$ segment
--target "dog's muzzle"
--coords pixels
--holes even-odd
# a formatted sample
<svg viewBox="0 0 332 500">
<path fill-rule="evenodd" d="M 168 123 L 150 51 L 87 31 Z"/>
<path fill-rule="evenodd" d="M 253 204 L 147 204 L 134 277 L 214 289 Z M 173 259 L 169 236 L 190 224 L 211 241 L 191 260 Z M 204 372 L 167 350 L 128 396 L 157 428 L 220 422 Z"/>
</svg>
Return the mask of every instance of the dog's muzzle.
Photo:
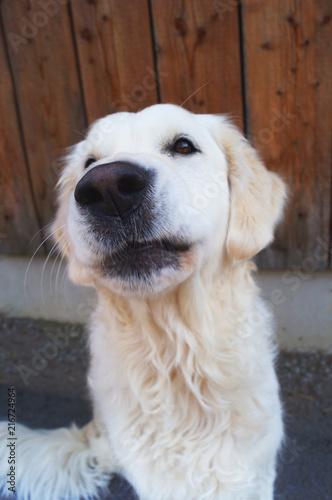
<svg viewBox="0 0 332 500">
<path fill-rule="evenodd" d="M 140 280 L 147 283 L 151 276 L 165 268 L 180 269 L 180 257 L 191 248 L 191 243 L 176 235 L 168 235 L 163 228 L 165 221 L 160 215 L 160 209 L 157 205 L 155 191 L 156 171 L 152 169 L 148 170 L 139 165 L 123 161 L 117 161 L 98 165 L 90 169 L 81 179 L 76 186 L 74 197 L 82 218 L 86 223 L 87 233 L 84 240 L 85 245 L 89 240 L 94 253 L 101 257 L 100 271 L 106 276 L 128 281 L 132 283 Z"/>
<path fill-rule="evenodd" d="M 81 208 L 85 208 L 93 215 L 99 218 L 108 217 L 118 217 L 125 219 L 134 212 L 136 211 L 144 199 L 146 193 L 152 183 L 153 173 L 146 170 L 139 166 L 126 162 L 121 161 L 98 165 L 87 172 L 77 184 L 74 195 L 77 203 Z"/>
</svg>

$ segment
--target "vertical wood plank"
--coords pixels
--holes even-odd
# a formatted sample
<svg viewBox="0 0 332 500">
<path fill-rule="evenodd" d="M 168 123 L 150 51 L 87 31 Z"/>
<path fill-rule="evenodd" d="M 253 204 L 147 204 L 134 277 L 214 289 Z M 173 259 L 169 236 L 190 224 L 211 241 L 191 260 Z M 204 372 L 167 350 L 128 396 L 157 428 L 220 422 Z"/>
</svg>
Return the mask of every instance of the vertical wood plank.
<svg viewBox="0 0 332 500">
<path fill-rule="evenodd" d="M 3 18 L 20 113 L 34 195 L 39 217 L 43 226 L 47 224 L 54 215 L 53 196 L 57 173 L 52 165 L 57 156 L 63 153 L 64 148 L 78 141 L 81 137 L 74 130 L 81 132 L 85 125 L 78 73 L 67 1 L 46 2 L 35 0 L 23 0 L 19 2 L 3 2 L 2 7 Z"/>
<path fill-rule="evenodd" d="M 83 85 L 87 114 L 89 122 L 107 114 L 117 111 L 127 111 L 134 112 L 158 102 L 157 89 L 150 24 L 149 7 L 147 0 L 133 0 L 129 3 L 121 0 L 72 0 L 71 4 L 81 71 L 83 78 Z"/>
<path fill-rule="evenodd" d="M 195 0 L 188 2 L 181 0 L 174 0 L 163 2 L 156 0 L 152 0 L 152 6 L 159 73 L 161 98 L 163 102 L 172 102 L 180 105 L 185 101 L 185 108 L 195 112 L 204 113 L 229 113 L 234 117 L 236 124 L 242 126 L 243 117 L 240 45 L 238 2 L 231 2 L 227 9 L 223 0 Z"/>
<path fill-rule="evenodd" d="M 21 140 L 21 135 L 17 113 L 13 83 L 5 46 L 1 22 L 0 23 L 0 113 L 1 118 L 0 123 L 0 252 L 4 254 L 15 254 L 30 253 L 33 247 L 30 243 L 31 238 L 35 235 L 39 228 L 35 210 L 24 152 Z M 41 240 L 36 237 L 35 246 Z"/>
<path fill-rule="evenodd" d="M 332 4 L 327 0 L 309 0 L 305 2 L 289 0 L 278 2 L 262 0 L 243 0 L 243 22 L 245 61 L 245 79 L 247 102 L 248 131 L 270 169 L 280 172 L 290 187 L 290 201 L 285 221 L 278 233 L 276 241 L 272 248 L 261 254 L 259 261 L 262 267 L 283 268 L 294 266 L 323 269 L 328 265 L 328 250 L 330 238 L 331 182 L 331 86 L 332 82 L 331 59 L 332 24 L 331 19 Z"/>
</svg>

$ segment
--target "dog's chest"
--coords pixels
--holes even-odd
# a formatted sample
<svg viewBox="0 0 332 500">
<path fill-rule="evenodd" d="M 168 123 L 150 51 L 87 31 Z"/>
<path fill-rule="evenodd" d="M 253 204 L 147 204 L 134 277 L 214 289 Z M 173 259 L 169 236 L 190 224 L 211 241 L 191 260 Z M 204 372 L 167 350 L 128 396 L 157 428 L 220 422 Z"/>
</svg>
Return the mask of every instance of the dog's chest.
<svg viewBox="0 0 332 500">
<path fill-rule="evenodd" d="M 250 458 L 252 451 L 252 443 L 268 436 L 271 431 L 269 421 L 273 412 L 279 414 L 277 386 L 269 353 L 265 352 L 266 362 L 257 370 L 254 380 L 247 370 L 244 374 L 235 356 L 225 357 L 218 382 L 217 365 L 213 366 L 211 358 L 208 369 L 216 375 L 215 379 L 200 377 L 185 380 L 184 372 L 178 374 L 169 380 L 162 371 L 149 362 L 149 352 L 141 341 L 139 331 L 117 331 L 110 336 L 111 329 L 119 326 L 106 321 L 107 328 L 100 323 L 94 328 L 90 343 L 91 359 L 89 383 L 94 404 L 94 415 L 106 431 L 112 449 L 119 464 L 119 469 L 136 488 L 142 499 L 166 500 L 156 490 L 149 496 L 144 494 L 152 492 L 155 477 L 155 484 L 180 491 L 181 485 L 190 482 L 196 492 L 191 497 L 188 490 L 176 498 L 190 500 L 201 498 L 197 492 L 199 487 L 212 490 L 227 476 L 231 482 L 234 473 L 245 480 L 258 468 Z M 211 407 L 204 407 L 204 399 L 199 400 L 200 395 L 209 396 Z M 242 469 L 243 457 L 246 457 L 247 470 Z M 264 356 L 255 356 L 257 367 Z M 258 371 L 264 373 L 264 377 L 257 378 Z M 214 473 L 210 472 L 213 463 Z M 224 376 L 224 385 L 220 382 Z M 173 500 L 175 496 L 168 496 Z"/>
</svg>

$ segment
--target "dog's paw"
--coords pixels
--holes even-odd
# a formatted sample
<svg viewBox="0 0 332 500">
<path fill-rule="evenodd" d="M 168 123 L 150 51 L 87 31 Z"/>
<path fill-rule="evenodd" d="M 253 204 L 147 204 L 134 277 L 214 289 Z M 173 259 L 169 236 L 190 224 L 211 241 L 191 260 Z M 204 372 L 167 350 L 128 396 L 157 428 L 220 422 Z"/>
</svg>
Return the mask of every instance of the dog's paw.
<svg viewBox="0 0 332 500">
<path fill-rule="evenodd" d="M 8 480 L 10 469 L 10 447 L 8 443 L 13 443 L 18 452 L 13 477 L 13 484 L 18 500 L 74 500 L 95 498 L 101 490 L 107 486 L 111 472 L 110 464 L 105 459 L 105 447 L 102 439 L 91 435 L 87 427 L 80 429 L 74 426 L 55 430 L 31 430 L 21 425 L 16 425 L 16 434 L 17 440 L 9 440 L 7 422 L 0 422 L 0 490 L 3 494 L 10 493 Z"/>
</svg>

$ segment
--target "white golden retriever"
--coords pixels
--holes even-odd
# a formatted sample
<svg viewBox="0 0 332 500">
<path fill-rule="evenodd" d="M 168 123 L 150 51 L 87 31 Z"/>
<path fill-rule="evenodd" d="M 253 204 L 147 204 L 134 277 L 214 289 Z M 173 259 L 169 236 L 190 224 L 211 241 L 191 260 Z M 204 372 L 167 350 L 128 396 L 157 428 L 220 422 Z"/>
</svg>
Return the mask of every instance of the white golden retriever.
<svg viewBox="0 0 332 500">
<path fill-rule="evenodd" d="M 272 500 L 277 456 L 283 433 L 278 384 L 273 365 L 275 352 L 271 316 L 260 297 L 251 273 L 256 267 L 249 259 L 271 242 L 275 225 L 281 216 L 285 198 L 285 186 L 278 176 L 267 171 L 254 150 L 237 129 L 221 116 L 193 114 L 173 105 L 155 105 L 137 113 L 118 113 L 99 120 L 90 129 L 85 140 L 71 150 L 59 183 L 59 207 L 53 229 L 59 244 L 69 261 L 69 275 L 76 282 L 97 287 L 98 305 L 90 324 L 89 346 L 91 358 L 88 381 L 94 408 L 94 420 L 84 428 L 33 431 L 18 425 L 17 491 L 19 500 L 75 500 L 94 497 L 115 472 L 122 474 L 133 485 L 141 500 Z M 8 466 L 6 442 L 8 425 L 1 423 L 0 469 L 4 491 Z"/>
</svg>

